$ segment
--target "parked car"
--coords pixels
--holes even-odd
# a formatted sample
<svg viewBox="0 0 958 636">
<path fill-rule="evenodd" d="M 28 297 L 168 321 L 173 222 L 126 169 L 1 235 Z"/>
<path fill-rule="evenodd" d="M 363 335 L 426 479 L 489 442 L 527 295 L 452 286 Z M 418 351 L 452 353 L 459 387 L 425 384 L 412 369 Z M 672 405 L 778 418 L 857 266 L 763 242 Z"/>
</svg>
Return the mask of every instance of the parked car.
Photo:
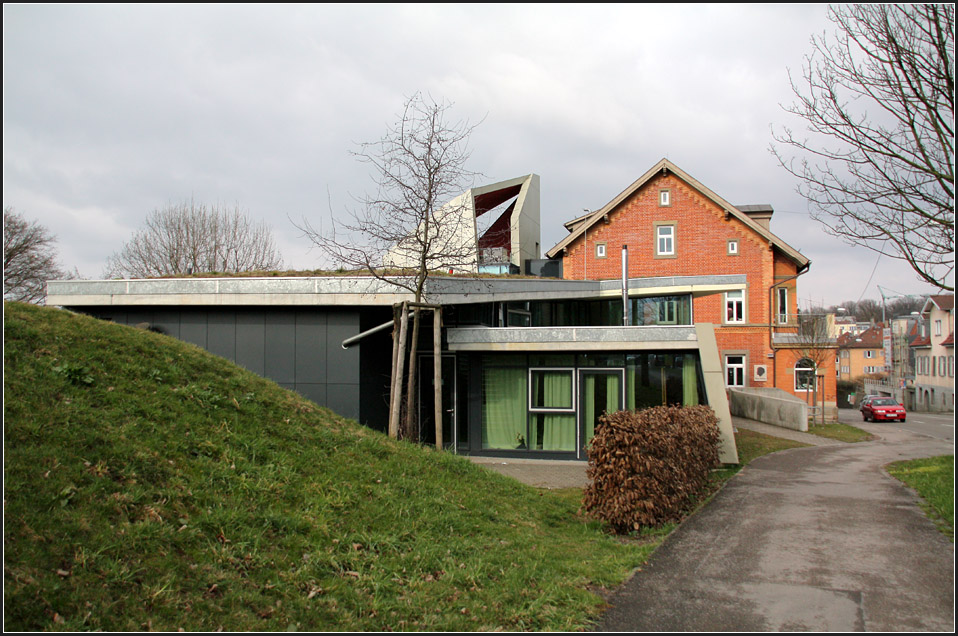
<svg viewBox="0 0 958 636">
<path fill-rule="evenodd" d="M 878 421 L 897 420 L 902 422 L 906 422 L 906 411 L 903 405 L 888 397 L 869 397 L 863 401 L 861 408 L 862 415 L 864 421 Z"/>
</svg>

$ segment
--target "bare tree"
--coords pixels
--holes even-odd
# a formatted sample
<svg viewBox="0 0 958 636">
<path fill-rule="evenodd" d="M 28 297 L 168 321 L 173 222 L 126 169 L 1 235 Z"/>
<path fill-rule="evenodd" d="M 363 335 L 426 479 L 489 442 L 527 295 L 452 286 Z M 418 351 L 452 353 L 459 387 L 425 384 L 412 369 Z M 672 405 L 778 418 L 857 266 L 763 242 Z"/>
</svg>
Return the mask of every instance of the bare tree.
<svg viewBox="0 0 958 636">
<path fill-rule="evenodd" d="M 417 92 L 406 101 L 402 112 L 380 140 L 361 144 L 354 154 L 359 160 L 372 166 L 376 191 L 358 199 L 359 209 L 350 211 L 344 221 L 333 221 L 329 230 L 324 233 L 305 220 L 297 227 L 327 258 L 344 269 L 359 270 L 409 291 L 417 304 L 428 301 L 426 283 L 433 272 L 455 270 L 475 270 L 477 254 L 474 219 L 464 213 L 466 201 L 460 196 L 476 175 L 465 167 L 469 157 L 468 140 L 475 126 L 465 121 L 447 121 L 451 103 L 433 101 Z M 418 341 L 420 317 L 418 308 L 414 308 L 406 394 L 404 437 L 418 438 L 414 411 L 415 349 Z"/>
<path fill-rule="evenodd" d="M 4 276 L 4 299 L 23 302 L 42 303 L 45 297 L 46 281 L 66 277 L 65 273 L 57 263 L 54 245 L 56 239 L 46 228 L 36 222 L 29 222 L 20 214 L 9 208 L 4 208 L 3 226 L 4 236 L 3 264 Z"/>
<path fill-rule="evenodd" d="M 823 36 L 812 38 L 813 53 L 805 59 L 802 88 L 791 82 L 798 101 L 784 110 L 805 119 L 812 137 L 802 137 L 786 127 L 781 134 L 772 133 L 776 141 L 796 150 L 800 158 L 785 158 L 773 144 L 772 151 L 783 167 L 802 181 L 798 191 L 812 204 L 812 216 L 824 224 L 828 232 L 849 242 L 907 261 L 921 279 L 944 290 L 954 291 L 954 4 L 883 5 L 865 4 L 829 8 L 829 18 L 839 29 L 831 42 Z"/>
<path fill-rule="evenodd" d="M 236 272 L 278 269 L 282 264 L 282 258 L 274 244 L 271 232 L 266 223 L 253 223 L 246 212 L 238 208 L 222 209 L 216 206 L 209 207 L 191 202 L 180 204 L 171 204 L 148 215 L 143 229 L 137 231 L 120 252 L 110 257 L 106 276 L 139 278 L 190 273 Z"/>
</svg>

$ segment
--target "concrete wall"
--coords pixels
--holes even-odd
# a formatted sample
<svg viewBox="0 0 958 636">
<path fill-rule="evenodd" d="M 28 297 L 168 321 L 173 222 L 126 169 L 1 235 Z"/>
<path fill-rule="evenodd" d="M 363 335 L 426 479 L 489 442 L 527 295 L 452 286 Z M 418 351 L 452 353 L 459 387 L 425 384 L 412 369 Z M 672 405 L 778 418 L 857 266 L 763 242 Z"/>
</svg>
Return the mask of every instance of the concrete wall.
<svg viewBox="0 0 958 636">
<path fill-rule="evenodd" d="M 760 421 L 769 424 L 799 431 L 808 431 L 808 404 L 780 389 L 766 388 L 742 388 L 740 389 L 729 389 L 729 408 L 732 415 Z"/>
</svg>

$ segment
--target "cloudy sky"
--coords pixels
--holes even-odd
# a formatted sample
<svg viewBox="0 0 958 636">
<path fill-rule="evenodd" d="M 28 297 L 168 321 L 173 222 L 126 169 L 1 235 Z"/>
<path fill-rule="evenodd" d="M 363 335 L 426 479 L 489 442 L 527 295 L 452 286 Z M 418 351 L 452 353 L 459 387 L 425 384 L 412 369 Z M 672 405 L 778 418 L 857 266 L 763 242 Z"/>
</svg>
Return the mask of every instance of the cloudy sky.
<svg viewBox="0 0 958 636">
<path fill-rule="evenodd" d="M 451 117 L 476 123 L 469 166 L 489 183 L 534 172 L 541 176 L 543 252 L 564 237 L 563 222 L 605 204 L 664 156 L 733 204 L 768 203 L 776 210 L 771 229 L 813 261 L 798 290 L 802 301 L 828 304 L 880 296 L 877 285 L 897 293 L 930 293 L 905 264 L 827 236 L 795 191 L 796 183 L 770 153 L 772 126 L 801 126 L 781 109 L 793 101 L 788 72 L 799 76 L 811 35 L 831 30 L 824 5 L 560 5 L 411 5 L 74 6 L 3 5 L 3 202 L 57 234 L 61 263 L 86 278 L 102 277 L 108 256 L 121 249 L 152 209 L 189 200 L 243 207 L 254 217 L 268 220 L 288 268 L 310 269 L 324 265 L 289 219 L 316 221 L 340 213 L 373 187 L 367 166 L 350 156 L 360 142 L 378 140 L 414 91 L 452 102 Z"/>
</svg>

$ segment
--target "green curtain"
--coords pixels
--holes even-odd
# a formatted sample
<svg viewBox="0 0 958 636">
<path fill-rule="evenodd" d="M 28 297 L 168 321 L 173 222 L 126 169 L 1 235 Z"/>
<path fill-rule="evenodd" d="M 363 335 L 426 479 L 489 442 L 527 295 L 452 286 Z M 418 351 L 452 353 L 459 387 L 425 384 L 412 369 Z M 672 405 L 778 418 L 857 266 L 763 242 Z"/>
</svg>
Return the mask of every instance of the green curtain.
<svg viewBox="0 0 958 636">
<path fill-rule="evenodd" d="M 542 445 L 543 450 L 574 451 L 576 434 L 575 427 L 575 416 L 572 414 L 548 414 L 543 417 L 544 421 Z"/>
<path fill-rule="evenodd" d="M 583 376 L 584 387 L 583 391 L 584 405 L 583 413 L 585 428 L 585 436 L 584 443 L 588 444 L 594 435 L 596 419 L 604 412 L 610 413 L 619 410 L 619 389 L 620 379 L 618 374 L 596 374 L 588 373 Z M 598 402 L 596 391 L 604 388 L 605 398 L 604 402 Z"/>
<path fill-rule="evenodd" d="M 697 361 L 695 356 L 687 353 L 684 357 L 682 383 L 683 381 L 683 406 L 691 406 L 699 404 L 698 386 Z"/>
<path fill-rule="evenodd" d="M 575 451 L 575 416 L 571 413 L 534 413 L 530 415 L 532 420 L 531 435 L 531 448 L 539 448 L 546 450 Z M 572 371 L 533 371 L 532 376 L 533 388 L 532 386 L 533 405 L 538 408 L 571 409 L 573 405 L 572 386 Z M 541 424 L 541 439 L 539 438 Z"/>
<path fill-rule="evenodd" d="M 526 448 L 526 368 L 485 368 L 483 382 L 482 447 L 494 449 L 513 449 L 519 447 Z"/>
</svg>

